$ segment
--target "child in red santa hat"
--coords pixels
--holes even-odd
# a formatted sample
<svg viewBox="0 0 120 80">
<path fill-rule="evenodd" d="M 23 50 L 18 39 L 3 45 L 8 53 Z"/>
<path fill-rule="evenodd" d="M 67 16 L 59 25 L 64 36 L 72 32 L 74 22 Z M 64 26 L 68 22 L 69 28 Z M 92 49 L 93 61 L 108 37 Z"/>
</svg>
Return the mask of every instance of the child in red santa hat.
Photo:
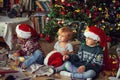
<svg viewBox="0 0 120 80">
<path fill-rule="evenodd" d="M 15 61 L 22 62 L 21 67 L 21 68 L 25 69 L 32 65 L 33 63 L 42 64 L 43 64 L 43 53 L 40 47 L 38 40 L 38 35 L 37 33 L 30 25 L 26 24 L 19 24 L 16 26 L 16 30 L 17 38 L 18 38 L 17 41 L 20 46 L 20 50 L 19 50 L 16 52 L 12 54 L 12 55 L 15 60 Z"/>
<path fill-rule="evenodd" d="M 49 53 L 48 54 L 45 58 L 44 60 L 44 64 L 46 65 L 53 66 L 56 68 L 56 71 L 60 71 L 62 69 L 63 61 L 62 59 L 63 55 L 69 54 L 73 54 L 73 47 L 71 43 L 69 42 L 72 37 L 73 32 L 71 28 L 69 27 L 63 27 L 59 29 L 58 32 L 58 40 L 55 44 L 54 46 L 54 50 Z"/>
<path fill-rule="evenodd" d="M 107 53 L 106 36 L 105 32 L 101 29 L 97 27 L 93 26 L 88 26 L 84 33 L 85 38 L 86 36 L 85 43 L 82 43 L 79 49 L 78 54 L 73 54 L 65 55 L 63 56 L 63 60 L 67 62 L 64 63 L 64 68 L 63 70 L 65 71 L 61 71 L 60 74 L 60 75 L 67 76 L 74 78 L 77 78 L 91 80 L 98 75 L 102 68 L 104 60 L 107 60 L 107 55 L 108 55 Z M 103 52 L 105 51 L 105 53 Z M 104 51 L 103 50 L 104 48 Z"/>
</svg>

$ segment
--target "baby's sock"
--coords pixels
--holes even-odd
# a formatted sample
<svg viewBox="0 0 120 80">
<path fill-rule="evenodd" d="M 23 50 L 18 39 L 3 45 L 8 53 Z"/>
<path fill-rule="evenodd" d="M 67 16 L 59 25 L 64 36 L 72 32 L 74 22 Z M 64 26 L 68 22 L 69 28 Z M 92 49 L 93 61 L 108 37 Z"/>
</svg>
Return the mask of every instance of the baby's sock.
<svg viewBox="0 0 120 80">
<path fill-rule="evenodd" d="M 108 77 L 108 80 L 120 80 L 120 79 L 119 79 L 115 77 Z"/>
<path fill-rule="evenodd" d="M 92 78 L 88 78 L 85 80 L 92 80 Z"/>
<path fill-rule="evenodd" d="M 61 70 L 60 75 L 65 76 L 71 77 L 72 73 L 71 73 L 67 71 L 62 71 Z"/>
</svg>

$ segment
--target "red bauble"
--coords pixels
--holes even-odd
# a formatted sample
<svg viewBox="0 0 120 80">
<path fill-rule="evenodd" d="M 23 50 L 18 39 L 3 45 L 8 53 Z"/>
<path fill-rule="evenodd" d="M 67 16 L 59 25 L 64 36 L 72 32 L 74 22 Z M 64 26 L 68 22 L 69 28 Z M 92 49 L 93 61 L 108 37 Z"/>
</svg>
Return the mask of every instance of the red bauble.
<svg viewBox="0 0 120 80">
<path fill-rule="evenodd" d="M 67 3 L 66 6 L 71 6 L 71 4 L 69 3 Z"/>
<path fill-rule="evenodd" d="M 39 37 L 40 35 L 40 38 L 44 38 L 45 36 L 45 34 L 44 33 L 40 33 Z"/>
<path fill-rule="evenodd" d="M 64 15 L 67 13 L 64 11 L 62 11 L 61 14 Z"/>
<path fill-rule="evenodd" d="M 112 38 L 111 40 L 111 37 L 108 36 L 107 38 L 107 42 L 111 42 Z"/>
<path fill-rule="evenodd" d="M 86 14 L 89 15 L 91 13 L 90 10 L 86 10 Z"/>
<path fill-rule="evenodd" d="M 47 42 L 51 42 L 51 38 L 48 34 L 45 38 Z"/>
</svg>

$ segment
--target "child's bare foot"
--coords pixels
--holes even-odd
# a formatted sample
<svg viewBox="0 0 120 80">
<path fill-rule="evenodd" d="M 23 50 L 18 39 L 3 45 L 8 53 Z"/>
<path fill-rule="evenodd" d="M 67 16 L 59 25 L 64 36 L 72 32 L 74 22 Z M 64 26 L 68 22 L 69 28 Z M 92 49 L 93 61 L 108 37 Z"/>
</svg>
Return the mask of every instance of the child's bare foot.
<svg viewBox="0 0 120 80">
<path fill-rule="evenodd" d="M 78 66 L 77 72 L 82 73 L 85 71 L 85 66 L 80 66 L 79 68 Z"/>
</svg>

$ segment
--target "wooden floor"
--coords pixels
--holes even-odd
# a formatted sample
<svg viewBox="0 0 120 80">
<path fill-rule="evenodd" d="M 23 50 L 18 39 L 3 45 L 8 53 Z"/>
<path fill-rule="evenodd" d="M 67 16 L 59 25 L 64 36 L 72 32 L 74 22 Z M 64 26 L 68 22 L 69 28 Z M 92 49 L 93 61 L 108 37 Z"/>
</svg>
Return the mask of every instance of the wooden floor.
<svg viewBox="0 0 120 80">
<path fill-rule="evenodd" d="M 82 79 L 71 79 L 70 77 L 60 76 L 59 73 L 53 75 L 49 77 L 47 76 L 35 77 L 32 75 L 35 75 L 28 72 L 24 72 L 25 75 L 28 76 L 32 76 L 32 79 L 33 80 L 84 80 Z M 102 71 L 96 79 L 93 80 L 108 80 L 108 77 L 111 76 L 116 76 L 116 71 Z M 12 63 L 12 65 L 13 65 L 13 64 Z"/>
<path fill-rule="evenodd" d="M 56 77 L 53 75 L 50 77 L 45 76 L 41 77 L 32 78 L 32 80 L 74 80 L 69 77 L 62 76 L 61 77 L 58 73 L 59 77 Z M 109 71 L 104 71 L 100 73 L 99 76 L 95 79 L 93 80 L 108 80 L 108 77 L 111 76 L 115 76 L 116 74 L 116 73 Z M 29 76 L 28 73 L 25 73 L 25 75 Z M 82 79 L 73 79 L 76 80 L 84 80 Z"/>
<path fill-rule="evenodd" d="M 60 76 L 58 72 L 56 76 L 56 74 L 49 77 L 48 76 L 34 77 L 33 74 L 30 73 L 26 71 L 26 72 L 23 73 L 27 76 L 33 76 L 32 80 L 74 80 L 69 77 L 61 76 Z M 102 71 L 96 79 L 93 80 L 108 80 L 108 77 L 111 76 L 116 76 L 116 72 L 118 71 Z M 18 67 L 15 67 L 13 63 L 9 65 L 12 65 L 11 68 L 15 68 L 14 69 Z M 83 80 L 81 79 L 74 79 L 77 80 Z"/>
<path fill-rule="evenodd" d="M 56 77 L 54 77 L 53 75 L 49 77 L 48 76 L 44 76 L 33 78 L 31 79 L 34 80 L 73 80 L 69 77 L 62 76 Z M 28 73 L 27 74 L 28 76 Z"/>
</svg>

